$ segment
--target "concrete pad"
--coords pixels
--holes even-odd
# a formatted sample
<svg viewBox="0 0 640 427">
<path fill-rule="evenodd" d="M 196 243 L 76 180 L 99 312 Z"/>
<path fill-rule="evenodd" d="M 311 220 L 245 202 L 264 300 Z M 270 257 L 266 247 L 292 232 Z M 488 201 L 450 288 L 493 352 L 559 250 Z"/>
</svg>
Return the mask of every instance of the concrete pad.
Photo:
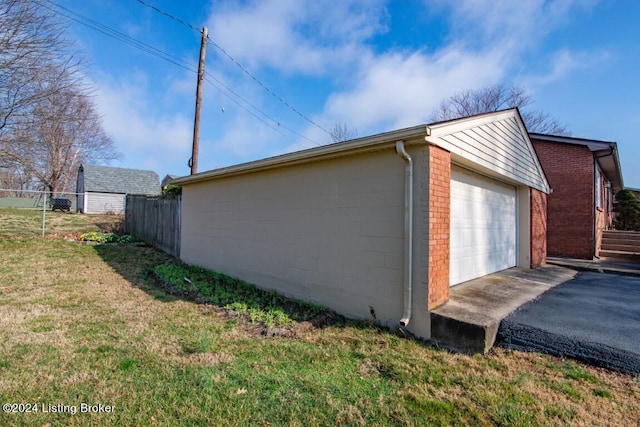
<svg viewBox="0 0 640 427">
<path fill-rule="evenodd" d="M 431 311 L 431 339 L 447 348 L 466 353 L 486 353 L 493 346 L 500 323 L 504 318 L 524 304 L 537 298 L 542 294 L 557 285 L 572 279 L 578 274 L 575 270 L 553 265 L 547 265 L 534 269 L 528 269 L 516 267 L 475 279 L 452 287 L 450 291 L 450 301 Z"/>
</svg>

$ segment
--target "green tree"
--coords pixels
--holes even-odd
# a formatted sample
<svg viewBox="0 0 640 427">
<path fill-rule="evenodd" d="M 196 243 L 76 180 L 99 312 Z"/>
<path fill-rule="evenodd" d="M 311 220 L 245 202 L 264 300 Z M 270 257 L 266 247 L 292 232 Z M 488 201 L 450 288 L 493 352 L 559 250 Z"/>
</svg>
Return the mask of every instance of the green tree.
<svg viewBox="0 0 640 427">
<path fill-rule="evenodd" d="M 615 228 L 619 230 L 631 230 L 640 231 L 640 201 L 631 190 L 621 190 L 616 195 L 616 204 L 614 208 L 616 215 L 614 222 Z"/>
</svg>

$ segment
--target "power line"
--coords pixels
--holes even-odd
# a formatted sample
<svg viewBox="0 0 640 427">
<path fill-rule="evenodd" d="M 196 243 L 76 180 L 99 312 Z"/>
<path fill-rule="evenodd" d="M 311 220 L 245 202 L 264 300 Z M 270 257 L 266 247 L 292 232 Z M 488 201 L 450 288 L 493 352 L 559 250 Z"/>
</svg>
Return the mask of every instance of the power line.
<svg viewBox="0 0 640 427">
<path fill-rule="evenodd" d="M 181 24 L 198 32 L 200 32 L 200 29 L 175 16 L 148 3 L 142 0 L 137 0 L 138 2 L 146 7 L 151 9 L 156 12 L 161 14 Z"/>
<path fill-rule="evenodd" d="M 54 9 L 40 2 L 36 1 L 36 3 L 45 8 L 64 17 L 108 36 L 159 58 L 167 61 L 191 72 L 195 72 L 193 65 L 188 63 L 183 60 L 161 50 L 151 45 L 138 40 L 116 30 L 90 18 L 80 14 L 74 11 L 49 0 L 44 1 L 65 12 Z"/>
<path fill-rule="evenodd" d="M 282 128 L 297 136 L 306 140 L 316 145 L 320 145 L 315 141 L 295 131 L 281 123 L 253 105 L 253 104 L 237 93 L 218 79 L 206 72 L 205 73 L 205 80 L 217 89 L 225 96 L 255 118 L 278 133 L 286 136 L 286 134 L 279 129 Z M 268 119 L 275 123 L 277 127 L 267 122 L 258 116 L 231 96 L 226 93 L 215 84 L 213 80 L 247 104 L 250 107 Z"/>
<path fill-rule="evenodd" d="M 36 1 L 36 3 L 45 8 L 64 17 L 101 33 L 180 67 L 190 72 L 196 73 L 194 65 L 161 50 L 151 45 L 131 37 L 112 28 L 88 17 L 60 5 L 50 0 L 42 0 L 61 10 L 54 9 L 40 2 Z M 289 128 L 254 105 L 227 85 L 207 72 L 205 74 L 205 80 L 225 96 L 259 121 L 279 133 L 286 136 L 281 129 L 285 129 L 291 133 L 316 145 L 320 145 L 315 141 Z M 251 111 L 232 96 L 239 98 L 251 108 L 277 125 L 272 125 Z M 198 30 L 193 26 L 158 9 L 157 12 L 169 17 L 186 26 L 189 28 Z M 156 8 L 140 0 L 137 0 L 142 4 L 155 10 Z M 223 90 L 222 87 L 234 95 L 230 95 Z"/>
<path fill-rule="evenodd" d="M 294 107 L 287 102 L 265 85 L 229 54 L 219 45 L 208 36 L 208 41 L 216 48 L 220 51 L 235 64 L 246 74 L 266 91 L 294 112 L 307 121 L 318 128 L 326 133 L 331 136 L 330 132 L 309 118 L 299 111 Z"/>
<path fill-rule="evenodd" d="M 331 136 L 331 133 L 323 127 L 302 113 L 260 81 L 257 77 L 250 72 L 224 49 L 217 43 L 209 37 L 206 39 L 217 49 L 221 52 L 257 84 L 263 88 L 267 92 L 306 121 L 315 126 L 327 134 Z M 141 4 L 160 14 L 161 14 L 187 27 L 199 32 L 200 30 L 193 25 L 177 17 L 142 0 L 136 0 Z"/>
</svg>

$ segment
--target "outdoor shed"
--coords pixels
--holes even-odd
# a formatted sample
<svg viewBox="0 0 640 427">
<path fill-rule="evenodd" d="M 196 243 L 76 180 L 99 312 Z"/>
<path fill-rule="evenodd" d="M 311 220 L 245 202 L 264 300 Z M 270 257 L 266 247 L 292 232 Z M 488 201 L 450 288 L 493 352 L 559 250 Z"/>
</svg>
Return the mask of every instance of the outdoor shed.
<svg viewBox="0 0 640 427">
<path fill-rule="evenodd" d="M 413 127 L 329 145 L 179 178 L 173 182 L 182 186 L 181 258 L 186 262 L 229 274 L 296 298 L 327 306 L 349 317 L 372 320 L 387 326 L 403 325 L 419 337 L 430 338 L 429 310 L 448 301 L 450 286 L 513 266 L 533 267 L 546 261 L 546 199 L 549 187 L 517 108 L 455 120 Z"/>
<path fill-rule="evenodd" d="M 76 190 L 77 194 L 77 210 L 82 213 L 108 213 L 123 214 L 124 212 L 126 194 L 137 194 L 156 195 L 160 193 L 161 188 L 158 173 L 151 171 L 93 165 L 81 165 L 78 170 Z"/>
</svg>

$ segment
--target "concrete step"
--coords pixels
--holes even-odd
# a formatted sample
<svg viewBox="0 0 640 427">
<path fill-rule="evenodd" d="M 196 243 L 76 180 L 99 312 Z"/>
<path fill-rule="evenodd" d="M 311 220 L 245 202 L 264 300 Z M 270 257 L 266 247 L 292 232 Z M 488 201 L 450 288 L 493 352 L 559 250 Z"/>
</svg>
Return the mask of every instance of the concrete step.
<svg viewBox="0 0 640 427">
<path fill-rule="evenodd" d="M 640 253 L 640 232 L 611 230 L 603 231 L 601 246 L 601 252 L 615 251 L 617 257 L 627 257 L 629 256 L 623 253 Z"/>
<path fill-rule="evenodd" d="M 604 230 L 602 238 L 620 239 L 633 240 L 640 241 L 640 232 L 631 231 Z"/>
<path fill-rule="evenodd" d="M 640 245 L 640 240 L 634 239 L 630 239 L 623 236 L 612 236 L 614 237 L 606 236 L 602 236 L 602 241 L 605 242 L 611 242 L 615 243 L 626 242 L 630 242 L 627 244 L 634 245 L 632 244 Z"/>
<path fill-rule="evenodd" d="M 601 247 L 601 251 L 616 251 L 625 252 L 640 253 L 640 244 L 628 244 L 628 242 L 624 241 L 620 243 L 618 241 L 614 242 L 604 242 L 603 240 Z"/>
<path fill-rule="evenodd" d="M 631 260 L 640 262 L 640 252 L 616 251 L 618 250 L 601 250 L 599 255 L 602 257 Z"/>
</svg>

